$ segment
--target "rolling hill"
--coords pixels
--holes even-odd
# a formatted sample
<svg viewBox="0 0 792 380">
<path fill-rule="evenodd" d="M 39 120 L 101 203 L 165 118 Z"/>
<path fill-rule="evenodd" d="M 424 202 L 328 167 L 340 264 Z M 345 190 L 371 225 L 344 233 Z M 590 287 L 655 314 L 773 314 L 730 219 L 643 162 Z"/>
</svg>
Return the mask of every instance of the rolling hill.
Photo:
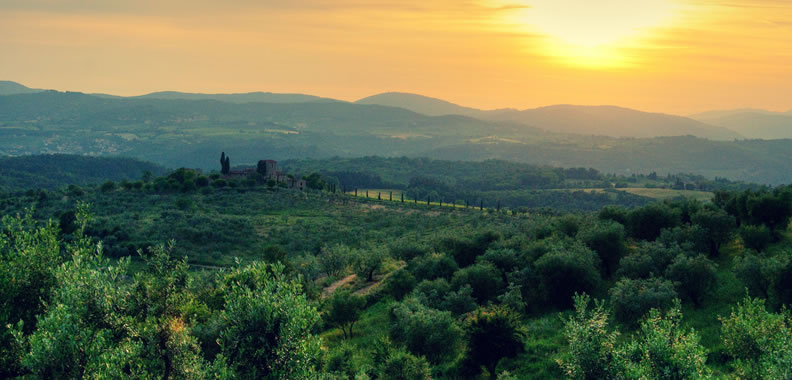
<svg viewBox="0 0 792 380">
<path fill-rule="evenodd" d="M 213 100 L 232 103 L 297 103 L 320 102 L 338 102 L 337 100 L 310 95 L 298 94 L 282 94 L 267 92 L 259 92 L 228 94 L 210 94 L 188 93 L 169 91 L 157 92 L 135 97 L 133 98 L 146 99 L 188 100 Z"/>
<path fill-rule="evenodd" d="M 551 132 L 618 137 L 628 137 L 645 138 L 649 137 L 690 135 L 717 140 L 729 140 L 742 137 L 739 134 L 722 127 L 711 125 L 685 117 L 665 114 L 643 112 L 616 106 L 591 106 L 559 105 L 523 110 L 506 109 L 486 111 L 456 105 L 446 101 L 414 94 L 398 93 L 385 93 L 358 100 L 358 104 L 375 104 L 403 108 L 427 115 L 439 115 L 458 114 L 491 121 L 504 121 L 534 126 Z"/>
<path fill-rule="evenodd" d="M 775 139 L 792 138 L 792 113 L 784 113 L 759 110 L 736 110 L 729 112 L 708 113 L 695 115 L 693 116 L 699 119 L 710 124 L 721 126 L 735 131 L 748 138 L 769 139 Z"/>
<path fill-rule="evenodd" d="M 10 95 L 23 94 L 34 93 L 42 91 L 37 89 L 32 89 L 25 86 L 16 82 L 8 81 L 0 81 L 0 96 L 5 95 Z"/>
</svg>

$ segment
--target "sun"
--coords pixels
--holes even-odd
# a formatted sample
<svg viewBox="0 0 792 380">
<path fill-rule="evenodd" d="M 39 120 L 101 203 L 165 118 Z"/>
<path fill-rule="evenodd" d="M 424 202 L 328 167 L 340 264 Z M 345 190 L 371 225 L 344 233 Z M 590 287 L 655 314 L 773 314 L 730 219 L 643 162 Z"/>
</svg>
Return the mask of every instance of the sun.
<svg viewBox="0 0 792 380">
<path fill-rule="evenodd" d="M 527 32 L 544 36 L 543 53 L 558 58 L 563 62 L 575 65 L 600 67 L 629 65 L 633 62 L 624 50 L 629 47 L 641 46 L 658 29 L 671 23 L 676 8 L 673 0 L 531 0 L 526 8 L 512 15 L 512 20 Z"/>
</svg>

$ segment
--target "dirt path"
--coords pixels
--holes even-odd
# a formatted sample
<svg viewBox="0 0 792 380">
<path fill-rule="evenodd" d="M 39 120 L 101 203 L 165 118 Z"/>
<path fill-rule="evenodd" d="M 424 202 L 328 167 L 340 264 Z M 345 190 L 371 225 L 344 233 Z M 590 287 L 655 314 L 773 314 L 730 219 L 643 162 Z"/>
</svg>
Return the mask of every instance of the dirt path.
<svg viewBox="0 0 792 380">
<path fill-rule="evenodd" d="M 322 293 L 323 298 L 326 298 L 331 295 L 340 287 L 344 285 L 349 283 L 358 277 L 354 274 L 353 274 L 335 282 L 329 286 L 324 289 Z"/>
</svg>

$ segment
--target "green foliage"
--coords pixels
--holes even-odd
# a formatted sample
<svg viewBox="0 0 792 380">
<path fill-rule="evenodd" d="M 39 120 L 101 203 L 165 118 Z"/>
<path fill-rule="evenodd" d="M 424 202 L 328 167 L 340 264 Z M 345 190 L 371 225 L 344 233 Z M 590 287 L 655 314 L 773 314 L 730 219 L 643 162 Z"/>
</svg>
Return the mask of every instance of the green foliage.
<svg viewBox="0 0 792 380">
<path fill-rule="evenodd" d="M 617 272 L 617 277 L 627 277 L 633 279 L 647 278 L 664 274 L 668 265 L 670 265 L 673 259 L 684 252 L 679 246 L 666 246 L 657 242 L 642 242 L 636 248 L 634 252 L 626 256 L 620 260 L 620 266 Z"/>
<path fill-rule="evenodd" d="M 405 345 L 409 351 L 417 355 L 426 356 L 433 364 L 454 359 L 460 352 L 463 346 L 464 332 L 457 324 L 450 312 L 436 310 L 422 305 L 416 298 L 408 298 L 390 308 L 391 325 L 390 330 L 390 336 L 394 341 Z"/>
<path fill-rule="evenodd" d="M 576 243 L 565 247 L 553 247 L 552 251 L 539 258 L 534 265 L 542 288 L 548 302 L 557 307 L 565 308 L 571 306 L 572 297 L 577 293 L 593 293 L 600 285 L 601 280 L 598 268 L 599 263 L 595 253 L 580 243 Z"/>
<path fill-rule="evenodd" d="M 713 207 L 704 207 L 691 216 L 691 221 L 702 228 L 709 242 L 709 253 L 712 258 L 718 255 L 722 244 L 731 240 L 736 226 L 736 219 L 721 209 Z"/>
<path fill-rule="evenodd" d="M 637 239 L 652 241 L 659 237 L 662 230 L 666 228 L 672 228 L 676 226 L 680 223 L 680 214 L 679 210 L 671 208 L 664 204 L 660 203 L 654 203 L 647 206 L 633 210 L 629 213 L 628 220 L 628 230 L 631 236 Z"/>
<path fill-rule="evenodd" d="M 769 246 L 773 239 L 772 231 L 767 227 L 763 225 L 744 225 L 739 228 L 739 235 L 741 238 L 745 247 L 760 252 L 764 251 Z"/>
<path fill-rule="evenodd" d="M 706 366 L 707 350 L 699 344 L 700 337 L 694 331 L 685 329 L 682 325 L 682 316 L 678 302 L 664 314 L 656 309 L 652 309 L 645 320 L 643 320 L 637 337 L 625 347 L 625 356 L 629 358 L 626 371 L 627 378 L 648 379 L 701 379 L 712 378 L 711 370 Z"/>
<path fill-rule="evenodd" d="M 569 237 L 575 237 L 580 229 L 580 220 L 576 216 L 571 214 L 568 214 L 556 220 L 556 229 L 561 233 Z"/>
<path fill-rule="evenodd" d="M 472 294 L 479 304 L 486 304 L 487 301 L 495 299 L 505 285 L 500 272 L 492 265 L 488 263 L 476 264 L 460 270 L 455 273 L 451 282 L 453 289 L 458 290 L 466 285 L 472 287 Z"/>
<path fill-rule="evenodd" d="M 370 282 L 374 280 L 375 273 L 382 267 L 383 263 L 388 257 L 387 248 L 380 246 L 372 247 L 360 249 L 351 252 L 350 262 L 355 272 L 360 278 Z"/>
<path fill-rule="evenodd" d="M 717 265 L 713 262 L 703 255 L 699 255 L 691 257 L 680 254 L 666 270 L 666 277 L 676 283 L 677 292 L 681 295 L 690 300 L 697 306 L 701 304 L 705 298 L 713 289 L 716 283 L 716 277 Z"/>
<path fill-rule="evenodd" d="M 273 265 L 254 263 L 247 266 L 236 268 L 222 279 L 220 290 L 224 293 L 224 307 L 220 314 L 220 333 L 218 338 L 222 353 L 238 376 L 248 378 L 307 378 L 314 372 L 320 349 L 320 339 L 313 335 L 313 329 L 320 319 L 318 312 L 301 293 L 301 285 L 296 281 L 287 278 L 282 265 Z"/>
<path fill-rule="evenodd" d="M 565 334 L 569 343 L 569 352 L 561 357 L 558 361 L 568 379 L 598 379 L 602 378 L 623 379 L 687 379 L 710 378 L 712 374 L 705 364 L 707 359 L 706 349 L 699 344 L 699 338 L 695 331 L 686 330 L 681 324 L 682 317 L 678 301 L 664 314 L 656 309 L 650 310 L 648 316 L 641 323 L 639 331 L 631 340 L 619 344 L 618 333 L 608 331 L 608 314 L 601 303 L 596 303 L 593 310 L 588 310 L 589 302 L 588 296 L 579 296 L 575 298 L 576 314 L 565 323 Z"/>
<path fill-rule="evenodd" d="M 449 256 L 441 254 L 431 254 L 420 257 L 418 257 L 410 261 L 408 267 L 410 272 L 414 274 L 416 278 L 424 280 L 432 280 L 440 278 L 450 279 L 452 276 L 459 268 L 455 261 Z"/>
<path fill-rule="evenodd" d="M 465 329 L 469 337 L 466 366 L 475 373 L 482 365 L 490 375 L 494 377 L 497 364 L 503 358 L 514 357 L 524 351 L 524 345 L 525 333 L 522 329 L 517 316 L 511 309 L 495 306 L 485 308 L 481 308 L 468 315 L 465 320 Z"/>
<path fill-rule="evenodd" d="M 417 284 L 416 278 L 406 269 L 399 269 L 390 275 L 385 286 L 387 293 L 391 295 L 398 300 L 402 298 L 413 290 Z"/>
<path fill-rule="evenodd" d="M 656 309 L 665 310 L 671 307 L 677 296 L 672 282 L 660 278 L 640 279 L 636 280 L 625 278 L 620 280 L 609 290 L 610 304 L 613 310 L 615 319 L 627 325 L 633 326 L 648 312 L 652 309 Z"/>
<path fill-rule="evenodd" d="M 594 301 L 594 307 L 590 309 L 590 299 L 586 294 L 574 296 L 575 312 L 569 319 L 565 320 L 564 335 L 568 342 L 568 351 L 557 361 L 563 370 L 566 377 L 570 379 L 583 379 L 587 380 L 608 379 L 614 379 L 622 377 L 625 363 L 617 350 L 618 332 L 608 332 L 608 312 L 602 302 Z"/>
<path fill-rule="evenodd" d="M 733 363 L 738 377 L 744 379 L 784 379 L 792 376 L 792 327 L 789 313 L 776 314 L 770 313 L 766 310 L 764 300 L 748 297 L 732 309 L 730 316 L 725 318 L 721 317 L 723 341 L 729 355 L 735 359 Z"/>
<path fill-rule="evenodd" d="M 328 325 L 341 328 L 345 338 L 352 338 L 354 324 L 357 322 L 365 306 L 365 299 L 348 291 L 338 290 L 330 297 L 325 307 L 324 320 Z"/>
<path fill-rule="evenodd" d="M 352 257 L 353 257 L 354 251 L 345 245 L 338 244 L 331 246 L 324 246 L 318 258 L 319 263 L 326 275 L 335 278 L 341 275 L 347 268 Z"/>
<path fill-rule="evenodd" d="M 750 295 L 754 297 L 761 297 L 767 299 L 773 292 L 774 285 L 780 273 L 789 261 L 789 258 L 770 257 L 766 258 L 758 256 L 749 252 L 746 252 L 736 259 L 734 265 L 734 270 L 738 278 L 742 280 Z"/>
<path fill-rule="evenodd" d="M 381 338 L 375 342 L 373 357 L 375 366 L 375 372 L 378 378 L 385 380 L 427 380 L 431 379 L 430 370 L 430 366 L 426 359 L 422 357 L 417 357 L 401 349 L 395 348 L 387 338 Z"/>
<path fill-rule="evenodd" d="M 602 265 L 605 277 L 609 277 L 614 274 L 621 259 L 627 252 L 627 248 L 625 240 L 625 234 L 623 225 L 613 222 L 605 224 L 599 224 L 582 232 L 581 240 L 598 255 Z"/>
<path fill-rule="evenodd" d="M 32 218 L 32 213 L 22 216 L 3 216 L 0 230 L 0 377 L 8 377 L 20 374 L 21 370 L 16 345 L 7 326 L 18 324 L 25 333 L 29 333 L 36 328 L 36 316 L 42 312 L 50 299 L 52 291 L 56 284 L 57 268 L 63 260 L 60 254 L 60 244 L 56 227 L 51 223 L 39 226 Z"/>
</svg>

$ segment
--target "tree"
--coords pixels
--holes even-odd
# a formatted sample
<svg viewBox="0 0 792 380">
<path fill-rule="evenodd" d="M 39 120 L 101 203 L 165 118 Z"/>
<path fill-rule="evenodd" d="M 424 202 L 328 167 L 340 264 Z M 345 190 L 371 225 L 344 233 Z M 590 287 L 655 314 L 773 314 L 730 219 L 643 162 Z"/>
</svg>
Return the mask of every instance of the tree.
<svg viewBox="0 0 792 380">
<path fill-rule="evenodd" d="M 564 308 L 571 306 L 572 298 L 576 293 L 592 293 L 599 285 L 601 280 L 598 268 L 599 264 L 595 253 L 581 244 L 575 243 L 567 247 L 555 246 L 552 251 L 539 258 L 535 263 L 535 268 L 547 301 L 555 306 Z"/>
<path fill-rule="evenodd" d="M 337 290 L 330 298 L 327 303 L 324 318 L 329 325 L 338 327 L 342 330 L 345 339 L 352 338 L 354 324 L 357 322 L 365 306 L 365 299 L 346 290 Z"/>
<path fill-rule="evenodd" d="M 727 353 L 735 359 L 733 365 L 739 378 L 750 379 L 787 379 L 792 377 L 792 347 L 789 343 L 792 339 L 792 327 L 788 312 L 781 314 L 769 313 L 766 309 L 764 300 L 756 298 L 747 297 L 733 309 L 727 318 L 721 317 L 723 342 Z"/>
<path fill-rule="evenodd" d="M 505 285 L 500 272 L 492 264 L 486 263 L 482 264 L 476 264 L 460 270 L 455 273 L 451 282 L 452 286 L 455 290 L 459 290 L 462 286 L 467 285 L 471 287 L 473 292 L 473 297 L 481 304 L 494 299 L 500 292 Z"/>
<path fill-rule="evenodd" d="M 679 302 L 677 301 L 665 314 L 656 309 L 651 309 L 647 317 L 642 321 L 638 334 L 625 348 L 625 356 L 631 359 L 627 364 L 626 378 L 651 379 L 698 379 L 711 377 L 711 372 L 706 365 L 707 356 L 706 349 L 700 345 L 700 337 L 692 330 L 683 329 Z"/>
<path fill-rule="evenodd" d="M 691 257 L 680 253 L 666 271 L 666 277 L 677 284 L 678 293 L 690 300 L 697 306 L 701 304 L 704 298 L 712 289 L 716 282 L 716 273 L 717 265 L 703 255 L 699 255 Z"/>
<path fill-rule="evenodd" d="M 605 224 L 598 224 L 593 228 L 586 230 L 582 233 L 581 240 L 599 256 L 605 276 L 609 277 L 616 271 L 619 261 L 627 253 L 627 247 L 625 241 L 624 227 L 618 223 L 613 222 Z"/>
<path fill-rule="evenodd" d="M 743 244 L 746 248 L 752 249 L 758 252 L 762 252 L 769 246 L 773 239 L 773 233 L 769 228 L 763 225 L 747 225 L 747 224 L 740 227 L 739 232 L 740 237 L 742 238 Z"/>
<path fill-rule="evenodd" d="M 353 254 L 353 250 L 344 245 L 337 244 L 332 246 L 326 246 L 322 247 L 320 255 L 318 257 L 319 264 L 327 275 L 331 277 L 337 277 L 345 271 Z"/>
<path fill-rule="evenodd" d="M 244 267 L 237 267 L 223 279 L 217 292 L 224 295 L 224 307 L 219 316 L 220 331 L 218 341 L 223 355 L 239 377 L 272 379 L 291 378 L 308 378 L 313 376 L 321 348 L 319 338 L 312 333 L 320 318 L 318 313 L 301 292 L 301 286 L 298 281 L 288 279 L 281 264 L 265 264 L 256 262 Z"/>
<path fill-rule="evenodd" d="M 451 313 L 426 307 L 413 297 L 408 297 L 402 302 L 398 303 L 391 308 L 389 313 L 391 322 L 390 331 L 390 337 L 396 342 L 404 344 L 410 352 L 427 357 L 431 362 L 436 363 L 455 358 L 462 348 L 463 344 L 464 332 L 457 324 Z"/>
<path fill-rule="evenodd" d="M 430 373 L 430 366 L 424 357 L 417 357 L 401 349 L 395 349 L 387 337 L 383 337 L 374 342 L 373 356 L 372 354 L 376 374 L 378 379 L 389 380 L 428 380 L 431 378 Z"/>
<path fill-rule="evenodd" d="M 486 308 L 481 308 L 468 315 L 465 321 L 465 330 L 468 334 L 469 339 L 466 359 L 468 368 L 475 372 L 482 366 L 486 369 L 491 377 L 495 377 L 497 364 L 502 358 L 513 357 L 524 351 L 524 344 L 525 334 L 516 315 L 510 309 L 498 306 L 491 306 Z"/>
<path fill-rule="evenodd" d="M 705 207 L 692 215 L 692 223 L 701 226 L 706 232 L 705 236 L 709 239 L 709 253 L 710 257 L 714 257 L 718 255 L 720 248 L 722 244 L 731 240 L 736 226 L 735 218 L 721 209 L 710 207 Z"/>
<path fill-rule="evenodd" d="M 603 379 L 614 379 L 622 377 L 624 370 L 624 363 L 617 350 L 618 332 L 608 332 L 608 323 L 609 315 L 602 302 L 594 301 L 594 307 L 590 309 L 590 299 L 586 294 L 574 296 L 575 314 L 565 321 L 564 335 L 568 342 L 568 352 L 557 360 L 567 378 L 574 379 L 594 380 Z"/>
<path fill-rule="evenodd" d="M 652 241 L 658 237 L 663 229 L 668 228 L 672 228 L 678 225 L 680 221 L 679 211 L 661 203 L 653 203 L 645 207 L 636 209 L 630 212 L 628 218 L 629 234 L 637 239 Z"/>
<path fill-rule="evenodd" d="M 224 176 L 225 175 L 229 174 L 230 170 L 230 158 L 226 156 L 224 152 L 223 153 L 222 151 L 220 160 L 221 166 L 221 172 Z"/>
<path fill-rule="evenodd" d="M 364 279 L 369 282 L 373 281 L 375 273 L 382 267 L 384 261 L 388 256 L 387 248 L 380 246 L 376 246 L 365 249 L 354 250 L 351 255 L 351 262 L 355 272 L 361 279 Z"/>
<path fill-rule="evenodd" d="M 36 328 L 36 315 L 40 314 L 50 300 L 53 288 L 57 285 L 57 269 L 62 261 L 57 227 L 52 222 L 43 225 L 35 223 L 30 212 L 22 216 L 4 216 L 0 225 L 0 327 L 0 378 L 14 377 L 22 374 L 19 361 L 23 347 L 15 343 L 10 330 L 5 326 L 21 324 L 21 332 L 28 334 Z"/>
<path fill-rule="evenodd" d="M 644 315 L 652 309 L 656 309 L 665 310 L 671 307 L 677 296 L 672 282 L 660 278 L 640 279 L 635 280 L 624 278 L 616 283 L 609 291 L 611 307 L 617 320 L 629 326 L 635 326 Z"/>
<path fill-rule="evenodd" d="M 432 280 L 440 278 L 445 278 L 450 279 L 451 277 L 459 268 L 457 264 L 452 258 L 442 254 L 435 253 L 416 258 L 410 261 L 408 265 L 410 272 L 414 274 L 416 278 L 421 279 Z"/>
<path fill-rule="evenodd" d="M 415 288 L 417 281 L 415 277 L 406 269 L 400 269 L 391 273 L 386 282 L 385 286 L 386 292 L 398 300 L 401 299 Z"/>
</svg>

